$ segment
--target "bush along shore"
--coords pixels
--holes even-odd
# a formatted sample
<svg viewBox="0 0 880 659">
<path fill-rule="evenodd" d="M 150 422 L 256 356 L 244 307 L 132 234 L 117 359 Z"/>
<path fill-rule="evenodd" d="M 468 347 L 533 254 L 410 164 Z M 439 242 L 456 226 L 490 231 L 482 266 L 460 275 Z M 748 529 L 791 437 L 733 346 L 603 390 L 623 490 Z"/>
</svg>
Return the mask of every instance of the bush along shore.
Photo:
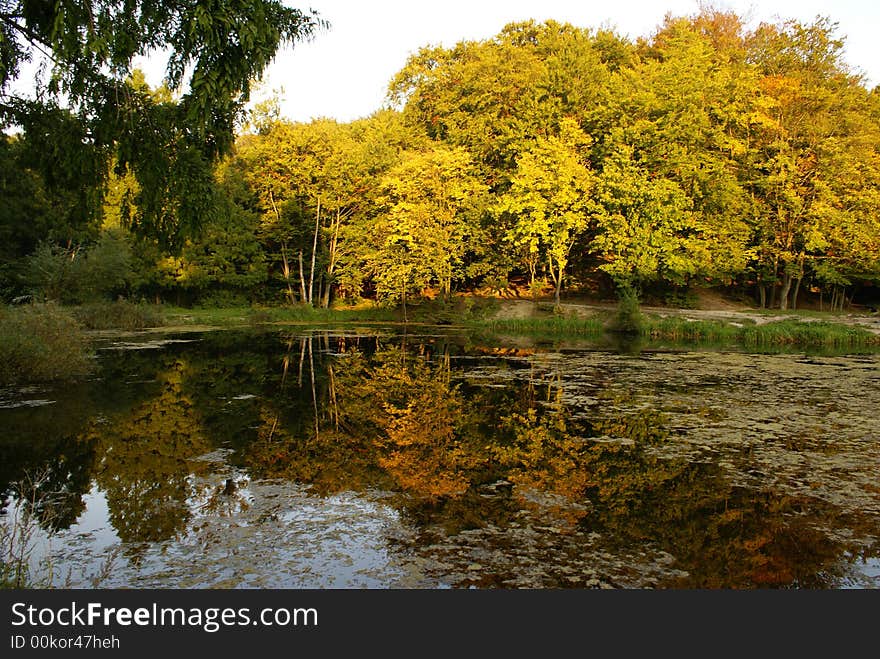
<svg viewBox="0 0 880 659">
<path fill-rule="evenodd" d="M 18 307 L 0 308 L 0 386 L 78 377 L 90 372 L 93 362 L 91 348 L 83 327 L 67 309 L 51 304 Z"/>
</svg>

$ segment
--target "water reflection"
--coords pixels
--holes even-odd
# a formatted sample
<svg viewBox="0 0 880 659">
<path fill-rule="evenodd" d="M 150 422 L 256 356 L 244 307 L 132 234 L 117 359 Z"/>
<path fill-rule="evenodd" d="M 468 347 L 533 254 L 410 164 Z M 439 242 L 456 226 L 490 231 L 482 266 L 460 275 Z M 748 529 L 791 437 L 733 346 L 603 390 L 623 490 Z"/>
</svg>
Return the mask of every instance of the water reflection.
<svg viewBox="0 0 880 659">
<path fill-rule="evenodd" d="M 87 500 L 106 502 L 106 529 L 125 556 L 109 579 L 113 585 L 208 586 L 610 587 L 878 587 L 876 580 L 858 567 L 879 557 L 880 494 L 874 485 L 880 452 L 867 421 L 879 402 L 880 361 L 874 357 L 819 359 L 702 353 L 643 353 L 638 345 L 619 352 L 557 352 L 471 344 L 470 337 L 370 335 L 330 332 L 304 334 L 220 332 L 150 350 L 110 349 L 100 351 L 101 373 L 79 388 L 45 391 L 54 404 L 3 408 L 0 486 L 25 499 L 15 484 L 24 474 L 44 472 L 41 521 L 62 538 L 100 533 L 82 526 Z M 256 542 L 273 547 L 262 566 L 232 558 Z M 174 568 L 191 547 L 198 547 L 202 562 Z M 92 550 L 78 546 L 64 555 L 72 567 Z M 306 549 L 296 538 L 306 525 L 317 540 Z M 363 509 L 377 523 L 355 523 L 349 511 Z"/>
</svg>

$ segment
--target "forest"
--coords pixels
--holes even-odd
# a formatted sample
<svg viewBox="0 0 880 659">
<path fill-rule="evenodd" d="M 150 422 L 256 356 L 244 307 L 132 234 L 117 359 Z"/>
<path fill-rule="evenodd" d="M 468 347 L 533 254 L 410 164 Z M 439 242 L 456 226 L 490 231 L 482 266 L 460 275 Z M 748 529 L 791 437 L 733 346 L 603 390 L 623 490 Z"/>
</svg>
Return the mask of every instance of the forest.
<svg viewBox="0 0 880 659">
<path fill-rule="evenodd" d="M 826 310 L 877 303 L 880 263 L 880 94 L 843 60 L 844 39 L 831 19 L 817 18 L 811 25 L 789 20 L 749 27 L 737 14 L 706 7 L 694 16 L 667 17 L 654 34 L 631 41 L 611 31 L 551 22 L 512 23 L 491 39 L 421 49 L 388 83 L 386 107 L 348 124 L 325 118 L 297 124 L 282 117 L 277 96 L 238 113 L 237 123 L 195 132 L 173 127 L 174 117 L 221 116 L 169 87 L 151 88 L 137 69 L 124 82 L 127 126 L 95 122 L 85 132 L 79 116 L 62 106 L 4 106 L 5 135 L 0 141 L 0 292 L 5 302 L 31 300 L 76 304 L 105 299 L 211 306 L 304 304 L 323 308 L 352 306 L 367 300 L 389 307 L 426 297 L 448 299 L 459 292 L 532 296 L 559 301 L 566 295 L 608 300 L 626 294 L 684 307 L 695 289 L 711 287 L 760 308 L 792 309 L 807 303 Z"/>
</svg>

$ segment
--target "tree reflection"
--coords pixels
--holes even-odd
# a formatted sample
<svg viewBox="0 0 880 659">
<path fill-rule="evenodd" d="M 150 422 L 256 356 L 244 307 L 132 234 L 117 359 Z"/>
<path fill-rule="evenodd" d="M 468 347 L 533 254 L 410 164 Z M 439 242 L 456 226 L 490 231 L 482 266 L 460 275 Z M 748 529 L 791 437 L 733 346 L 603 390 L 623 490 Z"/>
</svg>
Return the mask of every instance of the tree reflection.
<svg viewBox="0 0 880 659">
<path fill-rule="evenodd" d="M 88 490 L 95 456 L 92 446 L 79 440 L 77 435 L 88 422 L 90 410 L 95 405 L 87 387 L 74 387 L 67 390 L 42 394 L 53 399 L 48 405 L 35 407 L 24 406 L 3 411 L 2 431 L 0 431 L 0 494 L 6 493 L 26 502 L 35 502 L 39 508 L 34 517 L 46 530 L 55 531 L 69 527 L 84 510 L 83 496 Z M 27 492 L 20 491 L 20 483 L 37 484 Z"/>
<path fill-rule="evenodd" d="M 106 494 L 112 524 L 123 542 L 130 543 L 166 540 L 183 531 L 191 515 L 189 501 L 192 495 L 191 474 L 207 470 L 207 465 L 190 460 L 209 451 L 211 447 L 201 430 L 200 419 L 190 399 L 184 394 L 182 384 L 189 368 L 184 360 L 177 360 L 158 376 L 160 387 L 158 395 L 136 406 L 129 412 L 114 418 L 107 424 L 94 422 L 85 434 L 101 457 L 95 479 Z"/>
<path fill-rule="evenodd" d="M 306 360 L 306 377 L 297 379 L 298 403 L 278 398 L 279 405 L 262 409 L 257 441 L 246 449 L 247 465 L 262 475 L 282 475 L 312 484 L 323 492 L 384 484 L 418 497 L 459 497 L 470 485 L 469 471 L 481 460 L 464 441 L 462 430 L 467 420 L 466 407 L 457 387 L 450 382 L 448 359 L 435 364 L 426 353 L 411 355 L 402 349 L 380 350 L 369 356 L 356 347 L 344 347 L 344 352 L 316 378 L 312 378 L 313 359 Z M 302 423 L 308 398 L 316 410 L 312 424 Z M 289 356 L 282 361 L 283 374 L 288 374 Z M 291 406 L 300 412 L 291 416 Z"/>
<path fill-rule="evenodd" d="M 607 556 L 672 556 L 670 568 L 656 584 L 674 587 L 827 587 L 842 576 L 846 560 L 877 555 L 877 547 L 855 539 L 877 537 L 877 522 L 868 514 L 841 519 L 839 508 L 808 496 L 784 495 L 767 480 L 754 489 L 733 482 L 715 454 L 694 458 L 692 452 L 674 450 L 682 435 L 656 406 L 624 376 L 589 364 L 589 373 L 569 369 L 565 357 L 464 348 L 436 337 L 368 337 L 326 333 L 286 335 L 225 332 L 160 355 L 119 355 L 104 372 L 141 384 L 128 388 L 102 382 L 100 396 L 70 395 L 87 413 L 60 402 L 54 415 L 36 409 L 5 413 L 10 433 L 2 438 L 0 473 L 7 482 L 25 468 L 49 467 L 42 487 L 65 496 L 46 497 L 55 528 L 66 528 L 83 510 L 82 496 L 93 477 L 106 494 L 111 521 L 121 540 L 129 545 L 166 540 L 186 532 L 197 515 L 236 515 L 247 506 L 245 483 L 253 479 L 280 478 L 311 486 L 313 495 L 383 490 L 414 533 L 406 549 L 427 552 L 440 541 L 481 537 L 488 554 L 509 555 L 512 539 L 528 525 L 535 547 L 520 547 L 556 586 L 571 583 L 562 563 L 597 547 Z M 504 575 L 490 575 L 488 565 L 475 583 L 486 585 L 510 582 Z M 224 448 L 213 463 L 195 458 Z M 827 531 L 848 528 L 852 539 Z M 552 518 L 552 533 L 540 530 Z"/>
<path fill-rule="evenodd" d="M 469 487 L 473 470 L 481 461 L 463 431 L 468 416 L 465 412 L 465 404 L 457 387 L 450 382 L 448 360 L 437 364 L 429 362 L 425 354 L 408 357 L 405 351 L 391 350 L 374 356 L 373 363 L 363 374 L 362 382 L 368 383 L 365 391 L 357 392 L 352 396 L 361 402 L 372 400 L 373 404 L 367 408 L 369 423 L 377 429 L 373 440 L 378 451 L 378 463 L 391 475 L 398 487 L 409 493 L 428 498 L 461 496 Z M 346 424 L 350 426 L 358 419 L 343 392 L 341 406 Z"/>
<path fill-rule="evenodd" d="M 676 475 L 681 466 L 651 458 L 644 448 L 667 438 L 662 416 L 651 410 L 615 414 L 598 409 L 588 425 L 572 428 L 569 414 L 564 404 L 564 385 L 559 379 L 552 389 L 551 404 L 543 408 L 530 407 L 523 413 L 515 413 L 503 419 L 513 438 L 508 445 L 496 447 L 496 457 L 510 469 L 508 477 L 520 493 L 535 489 L 561 495 L 572 504 L 580 503 L 589 505 L 572 505 L 563 510 L 573 521 L 586 517 L 590 508 L 600 507 L 607 510 L 627 511 L 643 498 L 646 492 L 662 487 L 663 483 Z"/>
</svg>

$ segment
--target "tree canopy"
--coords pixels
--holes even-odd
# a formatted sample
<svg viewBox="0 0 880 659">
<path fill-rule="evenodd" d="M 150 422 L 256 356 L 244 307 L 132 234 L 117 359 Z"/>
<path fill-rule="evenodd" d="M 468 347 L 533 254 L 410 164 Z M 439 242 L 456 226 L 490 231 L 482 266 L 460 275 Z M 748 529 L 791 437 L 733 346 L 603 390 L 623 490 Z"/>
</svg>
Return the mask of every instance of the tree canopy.
<svg viewBox="0 0 880 659">
<path fill-rule="evenodd" d="M 386 108 L 351 123 L 321 117 L 310 122 L 286 122 L 272 100 L 241 121 L 250 86 L 280 43 L 306 38 L 322 25 L 319 19 L 267 0 L 87 3 L 85 14 L 69 3 L 0 2 L 4 39 L 2 117 L 25 130 L 0 144 L 0 227 L 3 289 L 24 292 L 13 275 L 15 261 L 103 254 L 95 209 L 101 207 L 105 226 L 126 227 L 142 284 L 129 284 L 143 295 L 196 299 L 232 293 L 254 300 L 300 302 L 327 307 L 335 299 L 404 302 L 416 296 L 530 285 L 532 291 L 584 290 L 602 295 L 638 290 L 671 297 L 698 286 L 727 286 L 765 306 L 795 307 L 802 292 L 830 296 L 835 307 L 856 289 L 875 299 L 880 270 L 880 95 L 846 65 L 836 24 L 823 17 L 809 23 L 786 20 L 749 26 L 737 14 L 705 7 L 692 16 L 668 16 L 652 35 L 632 40 L 608 30 L 529 21 L 510 24 L 493 38 L 415 52 L 389 83 Z M 57 59 L 43 95 L 25 101 L 7 90 L 28 53 L 41 48 Z M 167 87 L 153 90 L 130 67 L 133 56 L 164 46 L 170 52 Z M 111 30 L 113 16 L 122 20 L 123 30 Z"/>
<path fill-rule="evenodd" d="M 86 183 L 103 183 L 111 157 L 118 172 L 131 171 L 141 185 L 131 226 L 140 234 L 158 238 L 164 245 L 179 245 L 187 232 L 209 218 L 213 210 L 212 168 L 218 156 L 228 152 L 233 144 L 236 123 L 241 117 L 254 80 L 258 79 L 281 47 L 309 37 L 324 24 L 316 15 L 284 6 L 279 0 L 1 0 L 0 5 L 0 123 L 3 127 L 20 126 L 29 140 L 43 141 L 50 149 L 36 148 L 44 169 L 54 175 L 87 175 Z M 167 53 L 166 85 L 179 94 L 176 99 L 155 97 L 132 80 L 135 57 Z M 26 71 L 37 70 L 34 94 L 22 93 L 19 77 Z M 98 200 L 87 209 L 97 214 Z"/>
</svg>

